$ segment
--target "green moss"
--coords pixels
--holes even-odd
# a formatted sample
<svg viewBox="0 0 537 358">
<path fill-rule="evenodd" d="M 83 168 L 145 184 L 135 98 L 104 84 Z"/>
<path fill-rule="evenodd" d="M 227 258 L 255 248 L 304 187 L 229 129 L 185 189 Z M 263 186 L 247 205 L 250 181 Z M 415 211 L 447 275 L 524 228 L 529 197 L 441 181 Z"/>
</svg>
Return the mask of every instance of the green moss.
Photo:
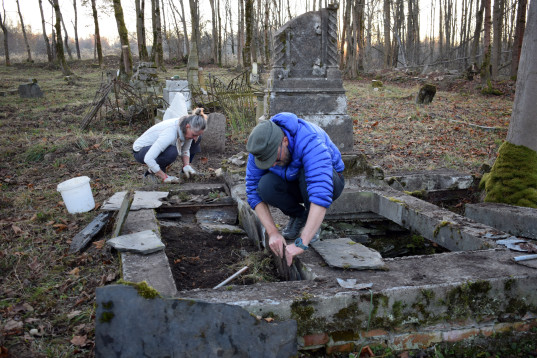
<svg viewBox="0 0 537 358">
<path fill-rule="evenodd" d="M 447 306 L 446 315 L 446 319 L 466 318 L 471 317 L 478 319 L 482 316 L 491 314 L 497 310 L 499 303 L 488 295 L 491 289 L 491 284 L 487 281 L 477 281 L 475 282 L 468 282 L 458 286 L 451 290 L 447 295 L 445 305 Z"/>
<path fill-rule="evenodd" d="M 508 292 L 511 291 L 512 288 L 516 281 L 513 279 L 509 279 L 505 282 L 504 286 L 504 290 Z"/>
<path fill-rule="evenodd" d="M 437 237 L 441 228 L 446 226 L 450 224 L 450 222 L 448 221 L 443 221 L 438 225 L 436 226 L 434 231 L 433 234 L 434 237 Z"/>
<path fill-rule="evenodd" d="M 417 198 L 422 199 L 426 197 L 427 193 L 428 192 L 424 189 L 420 190 L 414 191 L 404 191 L 405 194 L 410 195 Z"/>
<path fill-rule="evenodd" d="M 100 322 L 103 323 L 108 323 L 113 319 L 115 315 L 113 312 L 109 312 L 107 311 L 102 313 L 100 318 L 99 319 Z"/>
<path fill-rule="evenodd" d="M 392 202 L 405 204 L 403 203 L 405 202 L 399 199 L 393 198 L 395 197 L 391 197 L 388 199 Z"/>
<path fill-rule="evenodd" d="M 130 286 L 136 288 L 136 289 L 141 297 L 148 299 L 152 299 L 156 298 L 161 297 L 160 293 L 156 290 L 150 286 L 148 285 L 146 281 L 143 281 L 138 283 L 130 282 L 122 280 L 118 280 L 118 284 L 121 284 Z"/>
<path fill-rule="evenodd" d="M 103 302 L 102 305 L 103 308 L 109 310 L 113 308 L 113 301 L 109 301 L 107 302 Z"/>
<path fill-rule="evenodd" d="M 515 145 L 508 142 L 504 142 L 499 149 L 499 154 L 490 172 L 484 175 L 480 183 L 480 189 L 484 189 L 486 192 L 485 202 L 491 202 L 504 203 L 513 205 L 537 208 L 537 152 L 524 146 Z"/>
</svg>

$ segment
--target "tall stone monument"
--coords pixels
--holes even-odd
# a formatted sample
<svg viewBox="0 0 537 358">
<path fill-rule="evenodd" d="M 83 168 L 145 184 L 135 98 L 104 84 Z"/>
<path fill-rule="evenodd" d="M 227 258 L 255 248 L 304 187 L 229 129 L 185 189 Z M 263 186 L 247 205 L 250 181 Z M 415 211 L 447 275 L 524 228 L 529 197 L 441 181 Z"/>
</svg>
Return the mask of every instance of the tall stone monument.
<svg viewBox="0 0 537 358">
<path fill-rule="evenodd" d="M 338 67 L 337 34 L 337 4 L 333 4 L 326 8 L 319 11 L 308 12 L 289 21 L 274 34 L 274 61 L 265 92 L 264 115 L 267 119 L 280 112 L 293 112 L 299 117 L 316 124 L 323 128 L 342 152 L 351 152 L 353 145 L 353 126 L 351 118 L 347 113 L 347 102 L 340 71 Z"/>
</svg>

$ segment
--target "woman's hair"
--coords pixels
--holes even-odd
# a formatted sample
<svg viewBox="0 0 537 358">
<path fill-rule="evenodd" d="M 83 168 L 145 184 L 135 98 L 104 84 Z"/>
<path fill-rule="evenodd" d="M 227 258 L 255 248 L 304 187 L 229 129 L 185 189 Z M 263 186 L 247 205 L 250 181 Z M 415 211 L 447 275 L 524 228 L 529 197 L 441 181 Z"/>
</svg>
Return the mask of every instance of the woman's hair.
<svg viewBox="0 0 537 358">
<path fill-rule="evenodd" d="M 195 108 L 190 116 L 185 116 L 180 119 L 180 128 L 183 133 L 186 133 L 186 125 L 190 123 L 191 131 L 198 132 L 206 129 L 207 125 L 207 117 L 204 113 L 202 108 Z"/>
</svg>

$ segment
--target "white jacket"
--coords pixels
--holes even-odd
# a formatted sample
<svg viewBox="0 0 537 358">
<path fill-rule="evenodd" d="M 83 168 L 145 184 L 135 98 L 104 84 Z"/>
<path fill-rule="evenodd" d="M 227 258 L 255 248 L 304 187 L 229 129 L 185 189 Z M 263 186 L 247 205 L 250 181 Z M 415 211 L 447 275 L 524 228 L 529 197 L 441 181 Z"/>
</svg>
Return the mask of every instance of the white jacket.
<svg viewBox="0 0 537 358">
<path fill-rule="evenodd" d="M 185 140 L 184 135 L 179 128 L 179 119 L 170 119 L 156 124 L 144 132 L 133 144 L 133 150 L 136 152 L 140 151 L 143 147 L 151 146 L 144 157 L 144 161 L 152 172 L 155 173 L 161 170 L 155 159 L 170 145 L 177 146 L 177 139 L 179 138 L 181 145 L 181 156 L 185 156 L 190 157 L 190 147 L 193 139 Z"/>
</svg>

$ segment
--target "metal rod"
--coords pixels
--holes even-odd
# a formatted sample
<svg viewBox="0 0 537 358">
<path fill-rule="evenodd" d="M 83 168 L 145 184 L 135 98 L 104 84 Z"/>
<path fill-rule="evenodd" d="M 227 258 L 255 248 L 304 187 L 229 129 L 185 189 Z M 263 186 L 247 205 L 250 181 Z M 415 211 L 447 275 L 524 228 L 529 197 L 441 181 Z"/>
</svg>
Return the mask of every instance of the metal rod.
<svg viewBox="0 0 537 358">
<path fill-rule="evenodd" d="M 513 258 L 515 262 L 522 261 L 537 259 L 537 254 L 531 254 L 533 255 L 528 255 L 518 256 Z"/>
<path fill-rule="evenodd" d="M 241 269 L 225 280 L 213 288 L 214 289 L 216 289 L 228 283 L 237 277 L 248 269 L 248 266 L 246 266 Z"/>
</svg>

